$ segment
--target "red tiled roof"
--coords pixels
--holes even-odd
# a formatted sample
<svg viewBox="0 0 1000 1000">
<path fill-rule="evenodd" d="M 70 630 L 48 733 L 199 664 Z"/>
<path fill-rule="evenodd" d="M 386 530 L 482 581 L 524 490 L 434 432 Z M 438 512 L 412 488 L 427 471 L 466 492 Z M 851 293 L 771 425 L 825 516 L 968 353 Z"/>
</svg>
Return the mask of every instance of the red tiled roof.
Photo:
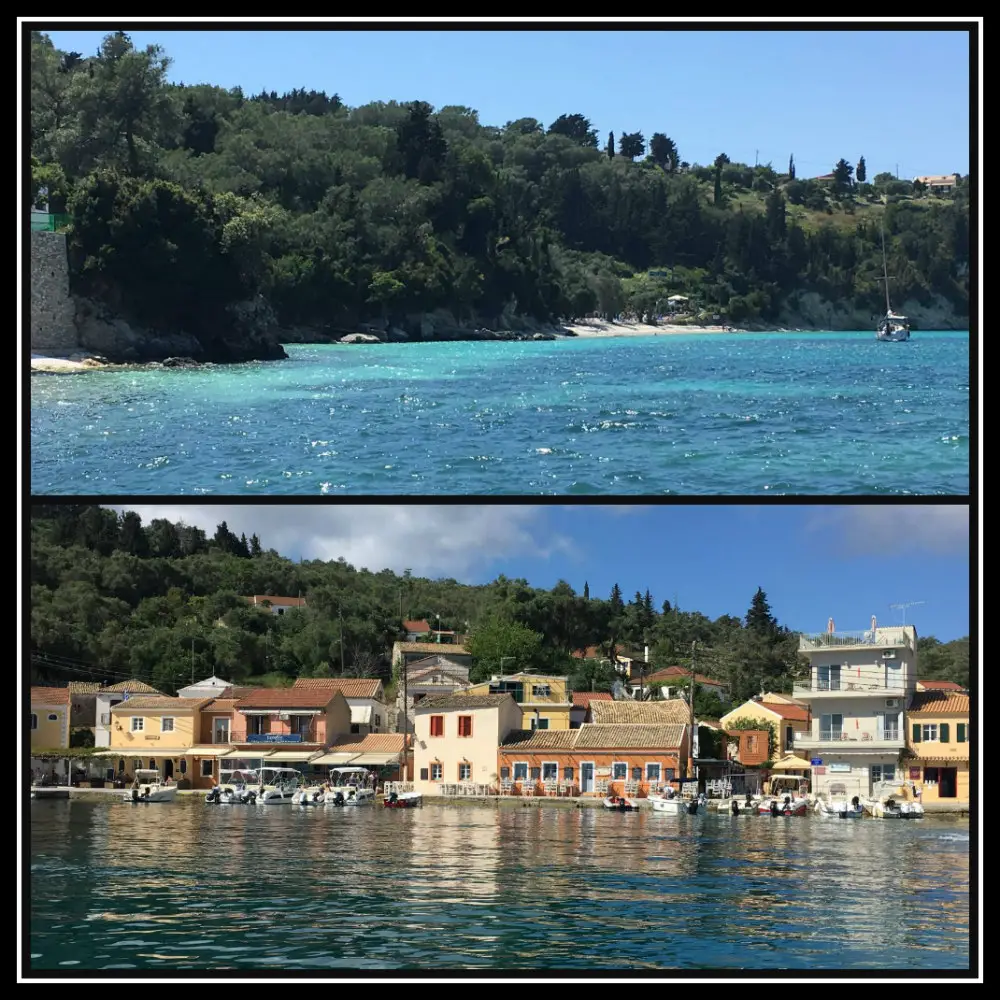
<svg viewBox="0 0 1000 1000">
<path fill-rule="evenodd" d="M 571 655 L 575 658 L 582 659 L 596 659 L 601 658 L 601 652 L 599 648 L 595 646 L 589 646 L 582 649 L 574 650 Z"/>
<path fill-rule="evenodd" d="M 239 700 L 239 709 L 266 708 L 325 708 L 335 695 L 335 691 L 329 688 L 314 689 L 312 688 L 258 688 Z"/>
<path fill-rule="evenodd" d="M 212 699 L 203 698 L 188 699 L 165 696 L 142 696 L 138 697 L 132 697 L 111 707 L 111 713 L 118 712 L 122 714 L 138 709 L 173 711 L 191 711 L 196 710 L 209 703 Z"/>
<path fill-rule="evenodd" d="M 375 698 L 380 693 L 382 680 L 375 678 L 299 678 L 294 682 L 293 689 L 318 691 L 324 689 L 332 691 L 341 691 L 346 698 Z"/>
<path fill-rule="evenodd" d="M 337 752 L 376 753 L 401 753 L 404 747 L 405 734 L 385 733 L 371 733 L 361 737 L 345 735 L 340 737 L 328 746 Z"/>
<path fill-rule="evenodd" d="M 413 653 L 422 652 L 430 654 L 438 653 L 444 655 L 459 655 L 468 656 L 466 649 L 459 645 L 451 643 L 417 642 L 400 642 L 396 644 L 400 653 Z"/>
<path fill-rule="evenodd" d="M 54 687 L 34 686 L 30 688 L 30 698 L 32 704 L 44 705 L 48 704 L 57 705 L 70 704 L 70 692 L 68 687 Z"/>
<path fill-rule="evenodd" d="M 206 713 L 219 713 L 232 712 L 238 703 L 238 699 L 231 699 L 216 698 L 201 710 Z"/>
<path fill-rule="evenodd" d="M 916 692 L 912 697 L 908 710 L 909 714 L 921 713 L 969 714 L 969 695 L 950 691 L 927 691 L 925 692 Z"/>
<path fill-rule="evenodd" d="M 251 694 L 255 689 L 250 686 L 232 686 L 222 690 L 219 695 L 219 698 L 239 700 Z"/>
<path fill-rule="evenodd" d="M 918 680 L 918 684 L 923 687 L 925 691 L 955 691 L 960 692 L 965 690 L 961 685 L 951 681 L 925 680 Z"/>
<path fill-rule="evenodd" d="M 578 707 L 587 708 L 591 701 L 597 700 L 608 701 L 613 700 L 611 695 L 606 692 L 574 692 L 572 695 L 573 706 Z"/>
<path fill-rule="evenodd" d="M 403 630 L 407 632 L 419 633 L 423 634 L 431 631 L 429 623 L 425 620 L 408 620 L 403 622 Z"/>
<path fill-rule="evenodd" d="M 306 599 L 299 597 L 287 597 L 271 595 L 254 595 L 244 598 L 255 606 L 261 605 L 265 602 L 269 602 L 271 606 L 286 607 L 302 607 L 306 606 Z"/>
<path fill-rule="evenodd" d="M 786 720 L 806 722 L 810 720 L 811 716 L 808 708 L 804 706 L 770 702 L 766 703 L 758 703 L 757 704 Z"/>
<path fill-rule="evenodd" d="M 106 692 L 121 693 L 127 692 L 131 694 L 149 694 L 158 695 L 162 693 L 148 684 L 139 680 L 132 679 L 127 681 L 123 681 L 107 687 L 103 690 Z"/>
<path fill-rule="evenodd" d="M 672 666 L 647 675 L 645 680 L 651 683 L 662 680 L 667 681 L 682 678 L 689 681 L 691 675 L 689 670 L 680 666 Z M 720 687 L 724 687 L 724 683 L 715 679 L 696 673 L 695 680 L 698 683 L 711 685 Z"/>
</svg>

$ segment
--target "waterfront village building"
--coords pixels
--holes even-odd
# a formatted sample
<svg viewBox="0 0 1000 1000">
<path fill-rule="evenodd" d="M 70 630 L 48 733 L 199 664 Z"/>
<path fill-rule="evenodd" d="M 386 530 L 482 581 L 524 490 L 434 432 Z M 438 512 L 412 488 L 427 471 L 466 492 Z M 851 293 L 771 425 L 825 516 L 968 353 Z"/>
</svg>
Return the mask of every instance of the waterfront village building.
<svg viewBox="0 0 1000 1000">
<path fill-rule="evenodd" d="M 565 731 L 513 731 L 506 736 L 497 750 L 497 768 L 501 793 L 534 795 L 540 793 L 574 795 L 632 795 L 642 797 L 661 790 L 668 784 L 674 785 L 687 769 L 689 752 L 688 726 L 681 724 L 600 724 L 584 723 L 580 729 Z"/>
<path fill-rule="evenodd" d="M 301 597 L 289 597 L 269 595 L 253 595 L 244 599 L 253 606 L 269 611 L 273 615 L 281 616 L 292 610 L 306 607 L 306 600 Z"/>
<path fill-rule="evenodd" d="M 194 765 L 195 749 L 201 733 L 200 711 L 211 699 L 186 699 L 163 696 L 137 695 L 111 707 L 110 748 L 119 754 L 115 771 L 127 779 L 133 776 L 137 768 L 157 769 L 164 779 L 171 778 L 178 781 L 187 777 L 196 787 L 200 786 Z"/>
<path fill-rule="evenodd" d="M 520 672 L 502 677 L 494 676 L 488 681 L 470 686 L 465 693 L 472 695 L 481 695 L 510 693 L 522 710 L 522 719 L 518 728 L 526 730 L 538 729 L 565 730 L 570 729 L 572 702 L 567 692 L 568 678 L 548 675 Z"/>
<path fill-rule="evenodd" d="M 682 666 L 672 666 L 649 674 L 643 679 L 644 687 L 648 690 L 654 691 L 658 696 L 666 699 L 687 698 L 690 689 L 691 672 Z M 724 704 L 731 699 L 724 683 L 695 672 L 694 681 L 697 688 L 708 693 L 715 693 Z"/>
<path fill-rule="evenodd" d="M 769 746 L 769 731 L 765 729 L 757 730 L 737 730 L 726 731 L 727 749 L 728 760 L 747 766 L 758 766 L 765 763 L 770 759 Z"/>
<path fill-rule="evenodd" d="M 433 641 L 448 644 L 456 642 L 456 632 L 449 630 L 433 629 L 426 620 L 407 620 L 402 623 L 407 642 L 419 642 L 422 636 L 429 635 L 433 636 Z"/>
<path fill-rule="evenodd" d="M 913 626 L 875 627 L 863 632 L 829 632 L 800 636 L 799 650 L 810 662 L 810 681 L 793 687 L 793 695 L 811 701 L 812 720 L 809 733 L 795 732 L 795 752 L 812 763 L 812 791 L 818 795 L 826 794 L 832 782 L 843 786 L 849 799 L 856 795 L 864 799 L 872 795 L 874 785 L 898 779 L 899 753 L 904 747 L 903 711 L 916 686 L 917 635 Z"/>
<path fill-rule="evenodd" d="M 969 694 L 948 691 L 914 692 L 907 711 L 908 748 L 915 756 L 907 762 L 906 773 L 898 777 L 912 781 L 922 789 L 921 802 L 928 803 L 946 800 L 969 803 Z"/>
<path fill-rule="evenodd" d="M 346 699 L 351 713 L 350 731 L 351 735 L 366 735 L 370 733 L 385 733 L 388 729 L 388 707 L 382 682 L 377 678 L 298 678 L 293 685 L 294 689 L 300 689 L 340 691 Z"/>
<path fill-rule="evenodd" d="M 918 680 L 916 686 L 916 692 L 934 691 L 955 692 L 966 692 L 966 689 L 957 683 L 952 681 L 924 680 Z"/>
<path fill-rule="evenodd" d="M 32 748 L 47 749 L 69 748 L 69 740 L 71 705 L 70 689 L 63 687 L 55 687 L 31 686 L 30 691 L 30 744 Z"/>
<path fill-rule="evenodd" d="M 690 720 L 690 708 L 686 702 L 677 699 L 667 701 L 635 702 L 626 700 L 614 701 L 595 700 L 590 703 L 586 719 L 587 723 L 610 725 L 647 725 L 688 724 Z"/>
<path fill-rule="evenodd" d="M 160 696 L 161 692 L 142 681 L 132 679 L 103 688 L 97 694 L 95 700 L 95 747 L 111 747 L 111 712 L 113 707 L 135 696 Z"/>
<path fill-rule="evenodd" d="M 766 693 L 758 699 L 752 699 L 733 709 L 720 719 L 720 727 L 728 731 L 732 729 L 734 723 L 742 721 L 747 722 L 768 721 L 774 726 L 777 743 L 778 755 L 796 750 L 796 733 L 801 734 L 800 740 L 807 739 L 811 730 L 811 718 L 808 706 L 792 703 L 791 699 L 781 701 L 773 700 L 776 696 Z"/>
<path fill-rule="evenodd" d="M 70 695 L 71 704 L 70 728 L 88 728 L 93 730 L 96 723 L 96 698 L 102 687 L 99 682 L 84 682 L 74 681 L 67 684 Z"/>
<path fill-rule="evenodd" d="M 347 766 L 362 766 L 379 769 L 377 773 L 381 781 L 407 779 L 412 777 L 412 751 L 404 756 L 407 737 L 401 733 L 370 733 L 361 737 L 354 735 L 342 735 L 332 741 L 325 752 L 308 760 L 309 768 L 321 770 Z"/>
<path fill-rule="evenodd" d="M 396 703 L 396 731 L 403 731 L 405 720 L 405 729 L 409 732 L 414 732 L 413 717 L 413 708 L 425 698 L 451 694 L 468 687 L 469 668 L 467 664 L 460 664 L 444 654 L 420 657 L 408 663 L 400 669 L 405 672 L 405 683 L 402 674 L 397 684 Z"/>
<path fill-rule="evenodd" d="M 419 660 L 439 654 L 456 664 L 468 668 L 472 665 L 472 657 L 462 645 L 436 642 L 402 642 L 398 641 L 393 644 L 392 661 L 393 665 L 407 666 Z"/>
<path fill-rule="evenodd" d="M 572 692 L 572 706 L 570 712 L 570 729 L 579 729 L 586 719 L 589 706 L 591 702 L 596 700 L 605 701 L 612 701 L 612 695 L 606 692 Z"/>
<path fill-rule="evenodd" d="M 424 699 L 414 706 L 414 790 L 429 795 L 442 794 L 442 785 L 466 782 L 495 786 L 497 782 L 497 750 L 501 742 L 512 730 L 521 728 L 522 711 L 510 693 L 477 695 L 457 694 Z"/>
<path fill-rule="evenodd" d="M 184 698 L 215 698 L 224 697 L 224 692 L 232 686 L 232 682 L 214 676 L 198 681 L 177 690 L 177 696 Z"/>
<path fill-rule="evenodd" d="M 306 762 L 338 736 L 350 733 L 350 708 L 342 691 L 327 688 L 293 688 L 260 688 L 241 699 L 235 707 L 231 740 L 238 748 L 262 750 L 262 745 L 269 745 L 268 761 L 283 766 Z M 274 744 L 292 745 L 276 750 Z"/>
</svg>

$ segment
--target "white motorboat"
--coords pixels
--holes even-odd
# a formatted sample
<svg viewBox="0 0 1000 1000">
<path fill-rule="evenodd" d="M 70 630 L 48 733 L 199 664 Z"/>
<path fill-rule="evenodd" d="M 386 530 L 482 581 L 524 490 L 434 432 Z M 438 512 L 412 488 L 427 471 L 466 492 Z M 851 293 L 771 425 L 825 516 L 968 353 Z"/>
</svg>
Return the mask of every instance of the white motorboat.
<svg viewBox="0 0 1000 1000">
<path fill-rule="evenodd" d="M 130 789 L 122 797 L 127 802 L 136 803 L 169 802 L 175 799 L 177 792 L 177 785 L 166 785 L 162 783 L 159 772 L 154 769 L 135 769 L 135 779 Z"/>
<path fill-rule="evenodd" d="M 301 773 L 292 768 L 270 767 L 261 767 L 259 773 L 260 783 L 257 790 L 257 802 L 263 804 L 274 804 L 291 803 L 295 792 L 301 787 Z"/>
<path fill-rule="evenodd" d="M 296 790 L 292 797 L 292 804 L 306 806 L 323 804 L 326 790 L 324 785 L 312 785 L 300 787 Z"/>
<path fill-rule="evenodd" d="M 226 769 L 220 768 L 220 782 L 208 792 L 205 798 L 206 804 L 252 804 L 256 801 L 260 781 L 258 773 L 255 769 Z"/>
<path fill-rule="evenodd" d="M 413 808 L 419 806 L 422 801 L 422 797 L 421 793 L 413 791 L 405 791 L 401 792 L 391 791 L 383 800 L 383 806 L 386 808 Z"/>
<path fill-rule="evenodd" d="M 885 283 L 886 303 L 886 315 L 880 319 L 876 332 L 877 340 L 887 342 L 902 342 L 910 340 L 910 326 L 908 318 L 904 315 L 893 312 L 890 302 L 884 235 L 884 229 L 882 235 L 883 274 L 882 279 Z"/>
<path fill-rule="evenodd" d="M 603 801 L 604 808 L 622 812 L 633 811 L 637 811 L 639 807 L 630 797 L 619 795 L 609 795 Z"/>
<path fill-rule="evenodd" d="M 767 782 L 765 796 L 757 805 L 758 815 L 783 816 L 805 816 L 809 808 L 809 800 L 799 793 L 803 778 L 790 775 L 776 775 Z"/>
<path fill-rule="evenodd" d="M 847 799 L 846 787 L 842 784 L 831 784 L 825 798 L 821 795 L 816 798 L 815 811 L 819 817 L 833 819 L 860 819 L 864 813 L 862 805 L 858 796 L 854 796 L 851 800 Z"/>
<path fill-rule="evenodd" d="M 899 782 L 892 782 L 890 787 L 896 794 L 880 785 L 875 788 L 873 796 L 864 806 L 865 812 L 874 818 L 886 819 L 890 818 L 913 819 L 923 818 L 924 810 L 920 802 L 916 800 L 916 788 L 912 782 L 903 784 L 901 788 Z"/>
<path fill-rule="evenodd" d="M 687 814 L 693 815 L 702 814 L 707 811 L 707 801 L 703 795 L 693 798 L 686 798 L 676 795 L 657 795 L 648 797 L 653 811 L 668 813 L 676 815 Z"/>
<path fill-rule="evenodd" d="M 325 804 L 350 806 L 373 805 L 375 800 L 375 775 L 363 767 L 357 766 L 331 769 L 323 800 Z"/>
</svg>

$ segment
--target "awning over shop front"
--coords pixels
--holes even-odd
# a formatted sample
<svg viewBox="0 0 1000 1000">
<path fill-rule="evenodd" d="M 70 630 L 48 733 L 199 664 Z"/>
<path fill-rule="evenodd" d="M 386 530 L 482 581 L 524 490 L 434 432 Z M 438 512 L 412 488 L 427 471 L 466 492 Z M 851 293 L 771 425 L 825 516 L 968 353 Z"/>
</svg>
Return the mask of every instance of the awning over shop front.
<svg viewBox="0 0 1000 1000">
<path fill-rule="evenodd" d="M 118 756 L 128 759 L 169 758 L 178 758 L 192 755 L 192 748 L 121 748 L 114 751 Z"/>
<path fill-rule="evenodd" d="M 268 754 L 266 751 L 256 750 L 246 750 L 234 749 L 219 755 L 219 760 L 228 759 L 232 759 L 236 758 L 244 760 L 250 759 L 255 760 L 261 759 Z"/>
<path fill-rule="evenodd" d="M 362 765 L 383 766 L 399 763 L 399 754 L 385 753 L 366 753 L 360 755 L 350 762 L 354 765 Z"/>
<path fill-rule="evenodd" d="M 340 752 L 332 752 L 321 755 L 310 762 L 315 766 L 341 766 L 353 762 L 358 755 L 354 753 Z"/>
<path fill-rule="evenodd" d="M 194 746 L 188 751 L 192 756 L 203 757 L 220 757 L 227 756 L 231 754 L 230 748 L 226 745 L 205 745 L 201 746 Z"/>
<path fill-rule="evenodd" d="M 306 751 L 284 750 L 276 750 L 264 755 L 264 763 L 277 762 L 307 762 L 318 755 L 321 752 L 316 750 Z"/>
<path fill-rule="evenodd" d="M 350 708 L 352 724 L 369 725 L 371 721 L 372 709 L 372 705 L 352 705 Z"/>
<path fill-rule="evenodd" d="M 789 755 L 779 760 L 771 766 L 771 770 L 775 771 L 790 770 L 810 770 L 811 766 L 810 761 L 798 757 L 794 755 Z"/>
</svg>

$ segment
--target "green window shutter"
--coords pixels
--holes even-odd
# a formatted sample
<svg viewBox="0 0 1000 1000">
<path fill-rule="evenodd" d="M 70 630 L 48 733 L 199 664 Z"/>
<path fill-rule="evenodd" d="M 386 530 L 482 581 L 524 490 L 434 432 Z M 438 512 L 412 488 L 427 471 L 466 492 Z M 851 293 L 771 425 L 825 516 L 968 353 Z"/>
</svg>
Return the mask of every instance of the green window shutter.
<svg viewBox="0 0 1000 1000">
<path fill-rule="evenodd" d="M 967 724 L 957 723 L 957 742 L 962 743 L 966 742 L 967 736 Z"/>
<path fill-rule="evenodd" d="M 919 743 L 921 740 L 921 725 L 918 723 L 912 723 L 912 743 Z"/>
<path fill-rule="evenodd" d="M 940 734 L 940 743 L 950 743 L 950 727 L 948 723 L 941 723 L 939 728 Z"/>
</svg>

